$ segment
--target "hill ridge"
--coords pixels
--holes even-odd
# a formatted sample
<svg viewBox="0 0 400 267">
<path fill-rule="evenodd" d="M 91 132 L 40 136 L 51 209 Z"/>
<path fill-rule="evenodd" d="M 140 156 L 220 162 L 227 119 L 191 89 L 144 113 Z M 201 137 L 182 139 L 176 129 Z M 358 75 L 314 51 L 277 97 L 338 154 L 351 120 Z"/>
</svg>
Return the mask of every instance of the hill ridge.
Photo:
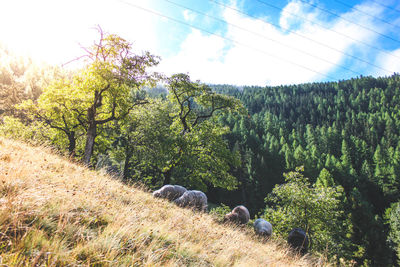
<svg viewBox="0 0 400 267">
<path fill-rule="evenodd" d="M 8 139 L 0 139 L 0 249 L 0 264 L 15 266 L 25 265 L 68 266 L 223 266 L 300 266 L 323 265 L 306 257 L 301 258 L 291 255 L 282 242 L 271 241 L 264 244 L 258 241 L 251 231 L 218 224 L 207 214 L 179 208 L 169 202 L 153 198 L 151 194 L 137 187 L 131 187 L 107 176 L 70 162 L 60 156 L 52 154 L 50 148 L 36 147 Z"/>
</svg>

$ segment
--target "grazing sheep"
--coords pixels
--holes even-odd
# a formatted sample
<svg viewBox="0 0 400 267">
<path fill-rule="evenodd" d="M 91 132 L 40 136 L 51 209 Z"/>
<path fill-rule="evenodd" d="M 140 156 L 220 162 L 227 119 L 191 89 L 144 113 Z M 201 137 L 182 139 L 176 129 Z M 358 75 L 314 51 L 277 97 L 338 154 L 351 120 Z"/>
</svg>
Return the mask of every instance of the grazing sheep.
<svg viewBox="0 0 400 267">
<path fill-rule="evenodd" d="M 307 253 L 309 242 L 308 236 L 304 230 L 300 228 L 295 228 L 291 230 L 288 237 L 288 244 L 295 250 L 299 252 L 304 255 L 306 253 Z"/>
<path fill-rule="evenodd" d="M 248 209 L 244 206 L 240 205 L 240 206 L 235 207 L 230 213 L 225 215 L 224 220 L 224 222 L 229 221 L 238 224 L 245 224 L 249 221 L 250 217 L 250 215 Z"/>
<path fill-rule="evenodd" d="M 208 210 L 207 209 L 207 197 L 203 192 L 195 190 L 189 190 L 185 192 L 184 193 L 184 194 L 174 201 L 178 206 L 183 207 L 192 207 L 199 210 L 204 211 Z"/>
<path fill-rule="evenodd" d="M 153 192 L 153 196 L 155 197 L 169 199 L 167 200 L 173 201 L 182 196 L 187 190 L 187 189 L 179 185 L 164 185 L 164 186 L 160 188 L 160 189 Z"/>
<path fill-rule="evenodd" d="M 260 218 L 260 219 L 255 220 L 254 225 L 254 229 L 257 235 L 259 235 L 265 237 L 270 237 L 272 234 L 272 224 L 265 220 Z"/>
</svg>

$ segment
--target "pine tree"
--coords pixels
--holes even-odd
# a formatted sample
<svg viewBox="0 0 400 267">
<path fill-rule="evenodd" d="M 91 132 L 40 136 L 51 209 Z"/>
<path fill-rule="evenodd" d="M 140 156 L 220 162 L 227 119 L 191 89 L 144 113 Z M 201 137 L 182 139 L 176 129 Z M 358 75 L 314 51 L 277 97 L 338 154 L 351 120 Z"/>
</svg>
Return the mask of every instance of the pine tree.
<svg viewBox="0 0 400 267">
<path fill-rule="evenodd" d="M 334 178 L 333 177 L 327 169 L 323 168 L 320 173 L 315 184 L 316 186 L 321 187 L 331 187 L 335 186 Z"/>
</svg>

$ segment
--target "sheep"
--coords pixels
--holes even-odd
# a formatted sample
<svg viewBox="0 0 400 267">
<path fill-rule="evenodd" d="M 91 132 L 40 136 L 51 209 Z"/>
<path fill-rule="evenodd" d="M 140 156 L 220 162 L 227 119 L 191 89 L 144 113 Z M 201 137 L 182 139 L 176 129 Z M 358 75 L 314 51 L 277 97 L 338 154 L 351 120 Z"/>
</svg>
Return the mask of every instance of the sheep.
<svg viewBox="0 0 400 267">
<path fill-rule="evenodd" d="M 203 192 L 196 190 L 188 190 L 181 196 L 174 201 L 178 206 L 183 207 L 191 207 L 201 211 L 206 211 L 207 209 L 207 197 Z"/>
<path fill-rule="evenodd" d="M 258 235 L 269 238 L 272 234 L 272 224 L 267 221 L 263 219 L 259 218 L 260 219 L 255 220 L 254 225 L 254 229 L 257 235 Z"/>
<path fill-rule="evenodd" d="M 160 188 L 160 189 L 153 192 L 153 196 L 155 197 L 169 199 L 167 200 L 173 201 L 182 196 L 187 190 L 187 189 L 182 186 L 178 185 L 164 185 L 164 186 Z"/>
<path fill-rule="evenodd" d="M 299 252 L 304 255 L 306 253 L 307 253 L 309 242 L 308 236 L 304 230 L 300 228 L 295 228 L 291 230 L 288 236 L 288 243 L 292 249 L 293 249 Z"/>
<path fill-rule="evenodd" d="M 238 224 L 245 224 L 249 221 L 250 217 L 250 215 L 248 209 L 244 206 L 240 205 L 240 206 L 235 207 L 230 213 L 226 214 L 223 221 L 225 222 L 228 221 Z"/>
</svg>

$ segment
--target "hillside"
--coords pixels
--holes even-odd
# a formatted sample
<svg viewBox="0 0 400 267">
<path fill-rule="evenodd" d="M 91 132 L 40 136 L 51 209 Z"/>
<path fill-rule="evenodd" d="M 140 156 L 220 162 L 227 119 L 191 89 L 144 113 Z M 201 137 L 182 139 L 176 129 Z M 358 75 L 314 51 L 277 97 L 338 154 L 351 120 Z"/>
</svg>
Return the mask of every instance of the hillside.
<svg viewBox="0 0 400 267">
<path fill-rule="evenodd" d="M 48 148 L 36 147 L 5 139 L 0 139 L 0 263 L 10 266 L 35 265 L 58 266 L 62 265 L 77 266 L 81 265 L 112 266 L 253 266 L 299 266 L 322 265 L 317 262 L 311 263 L 309 258 L 300 258 L 290 255 L 283 242 L 273 241 L 266 243 L 259 242 L 252 232 L 216 223 L 211 216 L 179 208 L 163 200 L 154 199 L 150 193 L 136 187 L 129 187 L 116 180 L 73 163 L 53 154 Z"/>
<path fill-rule="evenodd" d="M 345 222 L 349 217 L 347 231 L 335 230 L 334 233 L 346 233 L 346 237 L 334 243 L 343 245 L 333 253 L 355 261 L 358 265 L 377 266 L 392 266 L 399 263 L 400 254 L 393 253 L 399 250 L 400 230 L 396 210 L 399 210 L 400 188 L 400 76 L 396 74 L 391 76 L 375 78 L 368 76 L 334 82 L 314 83 L 268 87 L 249 87 L 237 88 L 227 85 L 213 86 L 217 92 L 232 95 L 240 99 L 249 112 L 249 116 L 226 115 L 222 121 L 232 129 L 226 137 L 231 149 L 241 153 L 242 165 L 234 176 L 243 184 L 237 191 L 214 189 L 209 191 L 210 201 L 234 206 L 238 203 L 245 203 L 253 214 L 257 214 L 269 207 L 279 206 L 281 203 L 266 203 L 265 198 L 277 185 L 285 182 L 283 174 L 293 170 L 298 166 L 304 166 L 304 175 L 313 184 L 323 177 L 331 177 L 331 187 L 339 186 L 343 187 L 346 198 L 341 200 L 344 216 L 341 221 Z M 265 214 L 266 220 L 271 220 L 270 212 Z M 332 233 L 328 236 L 338 236 Z"/>
</svg>

